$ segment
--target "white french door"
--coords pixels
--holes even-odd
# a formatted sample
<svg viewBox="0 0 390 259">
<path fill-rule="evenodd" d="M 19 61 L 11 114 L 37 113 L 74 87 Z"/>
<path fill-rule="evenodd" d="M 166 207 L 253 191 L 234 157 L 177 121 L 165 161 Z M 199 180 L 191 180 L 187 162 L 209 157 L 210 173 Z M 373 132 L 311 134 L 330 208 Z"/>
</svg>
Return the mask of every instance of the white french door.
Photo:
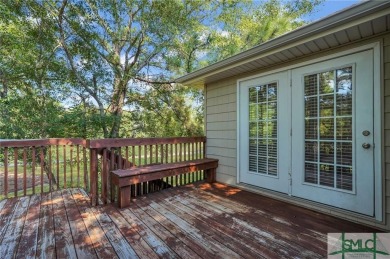
<svg viewBox="0 0 390 259">
<path fill-rule="evenodd" d="M 282 72 L 241 82 L 239 90 L 240 98 L 247 101 L 240 102 L 240 114 L 239 118 L 240 136 L 240 173 L 240 181 L 244 183 L 250 184 L 280 192 L 287 193 L 289 189 L 288 176 L 289 158 L 289 151 L 284 147 L 286 143 L 290 143 L 290 88 L 288 82 L 288 72 Z"/>
<path fill-rule="evenodd" d="M 292 102 L 292 130 L 293 134 L 292 143 L 293 150 L 292 157 L 292 195 L 321 203 L 372 216 L 374 212 L 374 158 L 373 145 L 374 135 L 373 70 L 373 51 L 369 50 L 360 53 L 354 54 L 292 70 L 293 95 Z"/>
<path fill-rule="evenodd" d="M 374 72 L 373 49 L 277 73 L 246 80 L 239 83 L 239 114 L 238 118 L 239 142 L 239 182 L 249 184 L 298 197 L 374 217 L 375 199 L 374 116 Z"/>
</svg>

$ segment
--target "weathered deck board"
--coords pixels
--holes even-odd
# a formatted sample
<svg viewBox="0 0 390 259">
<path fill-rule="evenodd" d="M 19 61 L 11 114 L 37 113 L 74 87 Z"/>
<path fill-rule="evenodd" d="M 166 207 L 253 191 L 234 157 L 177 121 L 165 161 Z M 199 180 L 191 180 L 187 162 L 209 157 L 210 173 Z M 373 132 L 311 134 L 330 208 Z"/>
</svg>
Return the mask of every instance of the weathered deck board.
<svg viewBox="0 0 390 259">
<path fill-rule="evenodd" d="M 109 216 L 103 211 L 98 208 L 93 207 L 88 210 L 95 214 L 96 218 L 113 248 L 117 254 L 119 258 L 139 258 L 131 246 L 122 235 L 119 230 Z"/>
<path fill-rule="evenodd" d="M 267 248 L 262 246 L 259 247 L 259 243 L 255 242 L 244 234 L 244 235 L 236 231 L 226 224 L 225 220 L 218 220 L 214 218 L 212 213 L 210 213 L 197 205 L 189 202 L 187 200 L 180 197 L 171 197 L 169 192 L 166 192 L 166 200 L 179 209 L 183 211 L 196 217 L 196 221 L 201 221 L 211 227 L 217 230 L 227 236 L 234 239 L 238 243 L 242 245 L 236 251 L 241 255 L 245 257 L 256 258 L 278 257 L 278 255 Z"/>
<path fill-rule="evenodd" d="M 19 201 L 16 205 L 14 214 L 11 218 L 3 239 L 1 242 L 0 251 L 1 258 L 11 258 L 15 256 L 19 243 L 24 224 L 29 202 L 30 201 L 29 197 L 24 197 L 19 199 Z"/>
<path fill-rule="evenodd" d="M 174 222 L 185 231 L 192 235 L 197 231 L 197 237 L 201 237 L 205 239 L 204 241 L 213 245 L 218 248 L 217 251 L 222 249 L 223 253 L 220 257 L 227 258 L 239 258 L 239 255 L 246 257 L 253 257 L 248 252 L 250 251 L 244 251 L 243 246 L 239 242 L 235 242 L 235 238 L 232 236 L 226 236 L 224 232 L 215 231 L 213 224 L 211 220 L 207 222 L 203 222 L 189 213 L 184 212 L 177 208 L 173 204 L 162 199 L 156 199 L 151 202 L 150 206 L 156 210 L 160 211 L 169 219 Z M 211 236 L 211 239 L 207 238 Z"/>
<path fill-rule="evenodd" d="M 249 235 L 257 239 L 257 243 L 262 242 L 267 245 L 266 253 L 273 251 L 278 254 L 265 256 L 275 256 L 279 257 L 286 256 L 292 256 L 294 252 L 296 256 L 301 255 L 302 251 L 302 239 L 297 243 L 297 236 L 293 229 L 288 229 L 284 221 L 282 224 L 274 220 L 268 218 L 263 215 L 259 214 L 257 210 L 245 208 L 234 202 L 224 202 L 218 203 L 216 198 L 201 192 L 195 192 L 191 191 L 187 193 L 171 190 L 166 199 L 169 201 L 178 201 L 188 206 L 187 213 L 192 213 L 199 218 L 208 219 L 210 218 L 217 222 L 224 222 L 224 225 L 234 232 L 236 240 L 243 236 L 245 243 L 245 237 Z M 304 245 L 312 250 L 317 250 L 317 247 L 308 242 Z M 318 253 L 311 253 L 307 255 L 312 258 L 321 257 Z M 177 194 L 185 199 L 177 199 Z M 245 214 L 240 214 L 240 211 L 245 211 Z M 209 225 L 217 227 L 215 223 Z M 289 242 L 284 242 L 285 238 Z M 257 230 L 262 228 L 262 231 Z M 185 209 L 183 206 L 181 209 Z"/>
<path fill-rule="evenodd" d="M 86 194 L 82 194 L 78 189 L 73 189 L 72 192 L 73 197 L 80 212 L 80 214 L 86 226 L 88 232 L 90 236 L 92 242 L 92 246 L 95 250 L 99 258 L 105 259 L 106 258 L 114 259 L 118 257 L 100 225 L 97 220 L 94 213 L 90 209 L 90 205 L 88 204 L 89 200 L 87 198 Z"/>
<path fill-rule="evenodd" d="M 153 250 L 139 234 L 136 228 L 132 227 L 123 217 L 118 210 L 111 206 L 104 207 L 104 210 L 110 217 L 118 228 L 122 234 L 133 248 L 139 257 L 142 258 L 158 259 L 159 258 Z"/>
<path fill-rule="evenodd" d="M 82 219 L 78 209 L 69 190 L 63 190 L 62 193 L 64 200 L 67 215 L 73 239 L 75 246 L 76 253 L 78 258 L 92 258 L 90 259 L 97 258 L 96 253 L 92 246 L 92 242 L 90 237 L 86 229 L 86 227 Z"/>
<path fill-rule="evenodd" d="M 207 201 L 198 206 L 204 211 L 204 207 L 200 205 L 208 205 L 218 209 L 222 209 L 223 213 L 227 209 L 235 211 L 234 217 L 241 221 L 248 221 L 254 224 L 255 227 L 267 226 L 265 230 L 271 229 L 278 236 L 282 235 L 282 237 L 288 240 L 296 246 L 299 247 L 303 245 L 304 247 L 309 248 L 313 251 L 320 254 L 326 252 L 325 247 L 318 246 L 323 242 L 326 241 L 326 235 L 320 235 L 316 232 L 312 232 L 309 236 L 300 235 L 298 231 L 299 229 L 303 234 L 308 228 L 303 228 L 293 222 L 258 209 L 253 208 L 234 201 L 224 199 L 216 195 L 202 191 L 198 191 L 198 200 L 190 196 L 195 194 L 191 191 L 187 193 L 182 194 L 189 198 L 183 200 L 186 201 L 192 200 L 197 205 L 200 199 Z M 219 220 L 220 217 L 216 217 L 215 220 Z M 174 196 L 174 193 L 169 194 Z M 300 243 L 297 243 L 298 239 Z"/>
<path fill-rule="evenodd" d="M 128 223 L 137 230 L 140 235 L 149 245 L 155 252 L 159 257 L 164 258 L 177 258 L 177 257 L 176 253 L 169 248 L 152 230 L 153 226 L 147 226 L 136 216 L 132 210 L 128 209 L 122 214 Z"/>
<path fill-rule="evenodd" d="M 53 203 L 51 197 L 51 193 L 43 195 L 41 201 L 39 220 L 38 233 L 38 241 L 36 251 L 36 258 L 56 258 L 55 243 L 54 227 L 53 210 Z"/>
<path fill-rule="evenodd" d="M 212 234 L 204 229 L 202 225 L 196 227 L 193 224 L 189 223 L 190 219 L 189 220 L 190 215 L 186 215 L 179 213 L 179 211 L 172 212 L 170 209 L 163 205 L 155 202 L 151 202 L 150 206 L 156 210 L 160 211 L 164 216 L 176 224 L 189 235 L 201 240 L 205 243 L 210 245 L 217 252 L 217 256 L 223 258 L 238 258 L 240 257 L 237 253 L 215 239 L 214 238 L 213 234 Z"/>
<path fill-rule="evenodd" d="M 11 199 L 7 199 L 3 206 L 2 210 L 1 208 L 0 219 L 0 241 L 1 243 L 5 235 L 5 233 L 9 224 L 9 221 L 11 217 L 12 217 L 17 204 L 19 200 L 17 198 L 13 198 Z"/>
<path fill-rule="evenodd" d="M 28 209 L 24 226 L 19 244 L 17 253 L 20 258 L 33 258 L 35 257 L 38 238 L 38 234 L 39 216 L 40 208 L 41 196 L 33 195 L 30 200 Z"/>
<path fill-rule="evenodd" d="M 179 257 L 186 258 L 200 258 L 199 256 L 179 239 L 174 236 L 169 230 L 165 228 L 151 217 L 143 212 L 140 208 L 133 206 L 132 210 L 135 215 L 144 222 L 144 224 L 150 228 L 155 234 L 157 236 L 167 245 L 168 249 L 173 250 Z M 172 258 L 177 256 L 168 254 L 167 258 Z"/>
<path fill-rule="evenodd" d="M 75 245 L 73 241 L 72 234 L 66 212 L 65 206 L 61 192 L 62 191 L 57 191 L 52 193 L 53 207 L 54 226 L 55 234 L 55 242 L 56 254 L 58 258 L 77 258 L 76 254 Z"/>
<path fill-rule="evenodd" d="M 327 232 L 376 232 L 373 229 L 258 195 L 220 184 L 199 184 L 169 189 L 133 199 L 130 208 L 121 210 L 112 205 L 91 207 L 88 195 L 81 189 L 71 189 L 54 192 L 50 194 L 36 195 L 0 201 L 0 258 L 171 258 L 326 258 Z"/>
<path fill-rule="evenodd" d="M 159 212 L 150 207 L 140 199 L 137 202 L 142 210 L 167 229 L 174 235 L 184 243 L 188 246 L 192 248 L 198 255 L 204 258 L 211 258 L 215 257 L 215 252 L 211 250 L 209 246 L 202 244 L 201 240 L 195 239 L 189 236 L 184 232 L 175 224 L 161 215 Z"/>
</svg>

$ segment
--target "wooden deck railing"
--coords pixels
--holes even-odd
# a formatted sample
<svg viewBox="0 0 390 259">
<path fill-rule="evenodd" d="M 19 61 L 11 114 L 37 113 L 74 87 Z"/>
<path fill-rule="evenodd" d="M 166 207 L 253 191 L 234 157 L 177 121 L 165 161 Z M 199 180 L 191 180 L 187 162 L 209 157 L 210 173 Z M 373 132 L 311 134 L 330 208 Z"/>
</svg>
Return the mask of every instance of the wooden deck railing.
<svg viewBox="0 0 390 259">
<path fill-rule="evenodd" d="M 153 138 L 131 139 L 111 139 L 89 140 L 91 170 L 90 168 L 90 191 L 92 204 L 96 205 L 100 199 L 104 203 L 109 202 L 111 195 L 109 172 L 113 170 L 128 168 L 134 166 L 142 166 L 150 164 L 166 163 L 191 160 L 192 159 L 204 158 L 206 137 L 179 137 L 177 138 Z M 159 181 L 155 181 L 146 183 L 140 183 L 131 187 L 131 195 L 134 196 L 140 195 L 171 186 L 177 186 L 205 179 L 203 172 L 195 172 L 179 176 L 164 178 Z"/>
<path fill-rule="evenodd" d="M 110 190 L 109 172 L 113 170 L 159 163 L 166 163 L 184 161 L 193 159 L 204 158 L 206 137 L 180 137 L 178 138 L 150 138 L 128 139 L 109 139 L 89 140 L 72 138 L 68 139 L 15 140 L 0 140 L 0 200 L 4 198 L 23 196 L 36 193 L 50 192 L 59 189 L 77 187 L 84 188 L 90 195 L 92 204 L 95 205 L 100 201 L 104 203 L 109 202 Z M 205 179 L 202 171 L 179 176 L 166 178 L 160 180 L 132 186 L 132 197 L 171 186 L 181 185 Z"/>
<path fill-rule="evenodd" d="M 2 180 L 0 183 L 0 198 L 23 196 L 30 194 L 49 192 L 63 188 L 74 187 L 81 187 L 88 189 L 88 168 L 87 163 L 88 151 L 86 147 L 86 140 L 82 139 L 43 139 L 39 140 L 4 140 L 0 141 L 0 176 Z"/>
</svg>

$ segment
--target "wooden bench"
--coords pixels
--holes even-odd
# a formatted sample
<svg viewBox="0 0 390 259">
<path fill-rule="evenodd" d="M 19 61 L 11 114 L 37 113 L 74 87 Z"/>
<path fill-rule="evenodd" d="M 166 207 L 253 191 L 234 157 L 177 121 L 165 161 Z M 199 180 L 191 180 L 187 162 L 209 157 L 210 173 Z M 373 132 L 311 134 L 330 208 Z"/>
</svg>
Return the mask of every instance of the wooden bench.
<svg viewBox="0 0 390 259">
<path fill-rule="evenodd" d="M 130 206 L 130 197 L 131 185 L 135 184 L 164 178 L 165 177 L 174 176 L 186 173 L 204 170 L 206 175 L 207 182 L 215 182 L 216 178 L 216 169 L 218 166 L 218 159 L 213 159 L 206 158 L 202 159 L 171 163 L 150 165 L 139 167 L 134 167 L 134 168 L 111 171 L 111 183 L 113 187 L 117 185 L 118 193 L 117 191 L 118 207 L 123 208 Z"/>
</svg>

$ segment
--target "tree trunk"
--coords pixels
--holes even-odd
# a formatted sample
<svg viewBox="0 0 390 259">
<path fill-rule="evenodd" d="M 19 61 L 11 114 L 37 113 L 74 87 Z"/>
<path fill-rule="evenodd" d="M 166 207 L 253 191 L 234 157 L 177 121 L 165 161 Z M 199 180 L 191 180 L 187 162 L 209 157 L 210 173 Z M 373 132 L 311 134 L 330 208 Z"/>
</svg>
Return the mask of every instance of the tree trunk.
<svg viewBox="0 0 390 259">
<path fill-rule="evenodd" d="M 113 118 L 112 127 L 109 136 L 109 138 L 115 138 L 119 137 L 119 133 L 121 122 L 123 112 L 123 108 L 125 103 L 125 99 L 127 92 L 127 83 L 122 80 L 116 77 L 115 81 L 115 85 L 114 92 L 109 111 L 110 114 Z"/>
</svg>

